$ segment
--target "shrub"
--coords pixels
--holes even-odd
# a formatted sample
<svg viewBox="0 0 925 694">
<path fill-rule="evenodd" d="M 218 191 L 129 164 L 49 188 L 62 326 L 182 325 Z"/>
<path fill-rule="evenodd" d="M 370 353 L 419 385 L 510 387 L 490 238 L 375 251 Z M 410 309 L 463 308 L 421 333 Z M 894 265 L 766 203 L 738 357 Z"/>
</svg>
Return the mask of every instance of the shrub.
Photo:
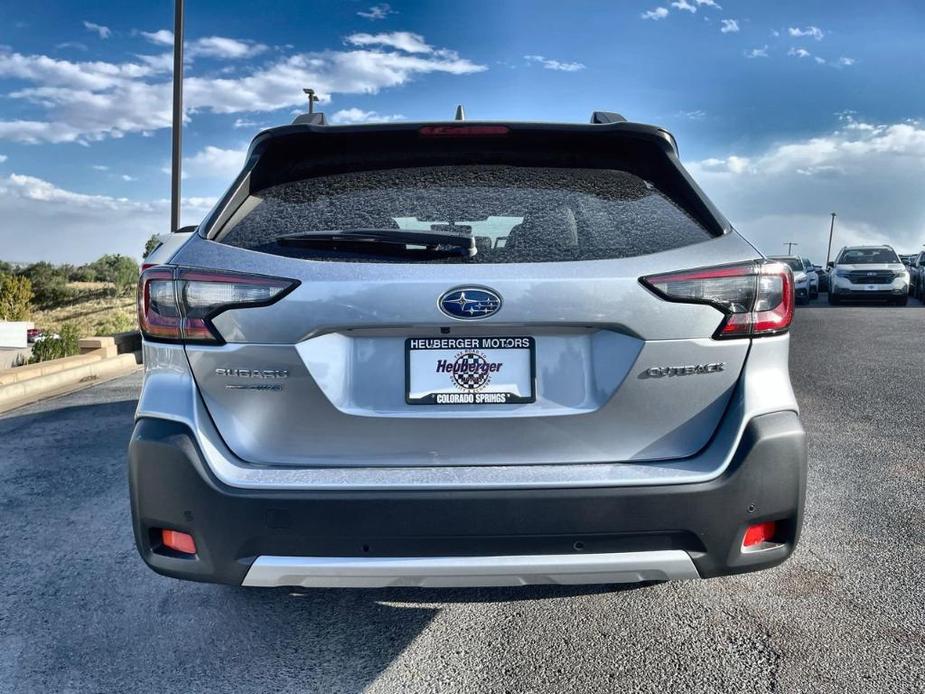
<svg viewBox="0 0 925 694">
<path fill-rule="evenodd" d="M 75 355 L 79 353 L 79 348 L 78 344 L 79 334 L 77 327 L 72 324 L 65 324 L 56 336 L 47 336 L 34 343 L 29 363 L 37 363 Z"/>
<path fill-rule="evenodd" d="M 94 282 L 99 281 L 97 274 L 96 269 L 90 265 L 83 265 L 75 268 L 69 276 L 69 280 L 73 282 Z"/>
<path fill-rule="evenodd" d="M 96 271 L 98 281 L 111 282 L 114 286 L 114 294 L 119 295 L 125 295 L 134 291 L 139 277 L 139 267 L 136 261 L 130 257 L 116 254 L 109 254 L 100 258 L 91 265 Z"/>
<path fill-rule="evenodd" d="M 67 302 L 71 297 L 71 292 L 67 286 L 68 279 L 67 274 L 47 262 L 39 262 L 28 266 L 18 274 L 29 279 L 31 283 L 34 296 L 34 303 L 40 308 L 54 308 Z"/>
<path fill-rule="evenodd" d="M 33 293 L 31 281 L 26 277 L 22 277 L 9 274 L 0 274 L 0 320 L 17 321 L 27 320 L 31 314 L 31 302 Z"/>
<path fill-rule="evenodd" d="M 114 311 L 104 319 L 97 324 L 94 330 L 95 336 L 107 336 L 139 329 L 138 328 L 136 315 L 123 312 L 116 312 Z"/>
</svg>

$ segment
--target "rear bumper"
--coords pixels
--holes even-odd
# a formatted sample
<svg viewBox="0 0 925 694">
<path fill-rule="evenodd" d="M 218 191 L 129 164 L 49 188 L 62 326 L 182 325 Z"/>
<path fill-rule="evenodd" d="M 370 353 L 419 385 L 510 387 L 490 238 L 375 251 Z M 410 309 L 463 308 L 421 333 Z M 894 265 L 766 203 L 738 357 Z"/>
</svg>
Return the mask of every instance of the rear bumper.
<svg viewBox="0 0 925 694">
<path fill-rule="evenodd" d="M 129 475 L 134 529 L 138 550 L 148 566 L 162 574 L 184 579 L 250 585 L 361 586 L 410 585 L 505 585 L 529 583 L 598 583 L 717 576 L 767 568 L 785 560 L 797 545 L 802 519 L 806 472 L 805 436 L 795 412 L 782 412 L 755 417 L 747 427 L 731 464 L 719 478 L 703 483 L 609 488 L 386 491 L 295 491 L 245 490 L 224 486 L 209 470 L 190 430 L 181 423 L 149 418 L 137 421 L 129 449 Z M 777 520 L 776 545 L 756 552 L 741 552 L 742 538 L 749 524 Z M 193 534 L 199 552 L 192 558 L 177 556 L 159 545 L 160 527 Z"/>
</svg>

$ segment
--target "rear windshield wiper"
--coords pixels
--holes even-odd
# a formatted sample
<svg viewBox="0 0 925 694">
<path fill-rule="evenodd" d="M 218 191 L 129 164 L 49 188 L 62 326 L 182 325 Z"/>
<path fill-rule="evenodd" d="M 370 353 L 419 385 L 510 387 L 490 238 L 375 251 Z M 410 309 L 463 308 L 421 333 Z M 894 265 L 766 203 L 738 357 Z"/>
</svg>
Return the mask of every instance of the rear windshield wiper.
<svg viewBox="0 0 925 694">
<path fill-rule="evenodd" d="M 435 259 L 453 257 L 474 257 L 477 252 L 475 238 L 471 236 L 424 231 L 414 231 L 391 229 L 350 229 L 301 232 L 277 237 L 276 242 L 280 245 L 364 255 L 394 256 L 424 259 Z"/>
</svg>

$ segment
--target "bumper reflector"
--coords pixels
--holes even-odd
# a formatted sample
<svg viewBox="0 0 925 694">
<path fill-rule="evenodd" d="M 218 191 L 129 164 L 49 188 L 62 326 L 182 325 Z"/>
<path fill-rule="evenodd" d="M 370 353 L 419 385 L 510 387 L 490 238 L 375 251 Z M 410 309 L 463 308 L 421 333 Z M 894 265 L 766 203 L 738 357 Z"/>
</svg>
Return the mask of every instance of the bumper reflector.
<svg viewBox="0 0 925 694">
<path fill-rule="evenodd" d="M 764 543 L 771 542 L 776 532 L 776 526 L 775 522 L 771 521 L 752 525 L 748 527 L 744 536 L 743 543 L 743 548 L 753 548 Z"/>
<path fill-rule="evenodd" d="M 195 542 L 192 536 L 186 533 L 166 529 L 162 529 L 161 533 L 164 546 L 175 551 L 187 554 L 196 554 L 196 547 Z"/>
</svg>

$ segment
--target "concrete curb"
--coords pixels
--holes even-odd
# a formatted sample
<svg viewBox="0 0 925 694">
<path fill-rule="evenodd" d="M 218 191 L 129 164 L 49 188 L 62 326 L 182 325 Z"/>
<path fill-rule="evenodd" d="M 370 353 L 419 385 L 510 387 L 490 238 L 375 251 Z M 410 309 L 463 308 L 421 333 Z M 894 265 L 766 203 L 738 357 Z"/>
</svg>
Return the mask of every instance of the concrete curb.
<svg viewBox="0 0 925 694">
<path fill-rule="evenodd" d="M 35 364 L 29 364 L 8 369 L 0 370 L 0 389 L 11 384 L 18 383 L 100 361 L 109 356 L 102 349 L 69 357 L 61 358 Z"/>
<path fill-rule="evenodd" d="M 104 359 L 99 359 L 63 370 L 22 381 L 0 386 L 0 412 L 11 410 L 44 398 L 62 394 L 106 380 L 130 373 L 140 367 L 140 353 L 130 353 Z"/>
</svg>

